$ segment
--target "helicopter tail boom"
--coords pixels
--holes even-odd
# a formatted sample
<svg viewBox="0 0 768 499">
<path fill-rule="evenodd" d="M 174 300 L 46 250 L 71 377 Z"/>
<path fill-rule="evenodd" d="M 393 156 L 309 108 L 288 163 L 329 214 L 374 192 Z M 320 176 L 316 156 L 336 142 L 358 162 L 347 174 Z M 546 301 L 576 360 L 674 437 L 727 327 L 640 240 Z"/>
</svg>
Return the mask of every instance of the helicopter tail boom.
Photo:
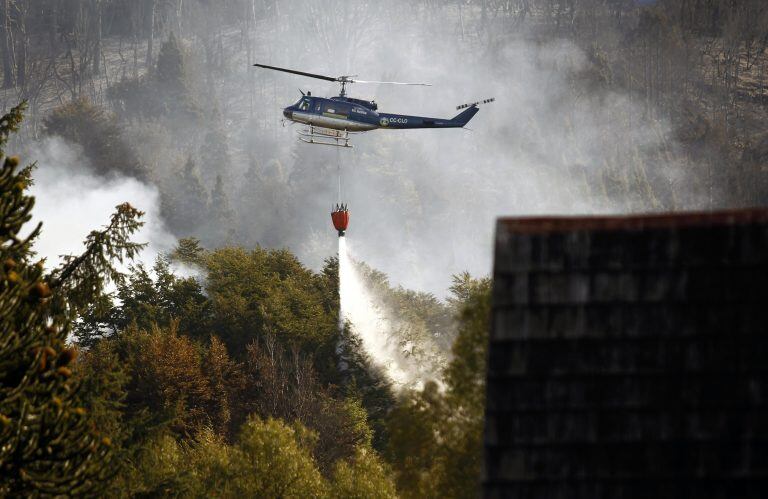
<svg viewBox="0 0 768 499">
<path fill-rule="evenodd" d="M 460 123 L 462 127 L 466 125 L 474 116 L 479 110 L 477 106 L 471 106 L 465 110 L 454 117 L 451 121 L 458 123 Z"/>
<path fill-rule="evenodd" d="M 478 111 L 477 106 L 472 106 L 456 116 L 450 119 L 432 118 L 426 117 L 379 113 L 380 121 L 380 128 L 399 129 L 432 128 L 460 128 L 466 125 Z"/>
</svg>

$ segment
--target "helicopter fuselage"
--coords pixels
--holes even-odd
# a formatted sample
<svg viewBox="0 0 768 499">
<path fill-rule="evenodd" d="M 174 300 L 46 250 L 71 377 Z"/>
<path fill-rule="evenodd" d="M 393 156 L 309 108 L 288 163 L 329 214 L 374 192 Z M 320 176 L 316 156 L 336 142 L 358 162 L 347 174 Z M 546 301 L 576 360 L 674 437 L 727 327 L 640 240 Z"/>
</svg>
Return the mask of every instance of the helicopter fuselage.
<svg viewBox="0 0 768 499">
<path fill-rule="evenodd" d="M 354 132 L 362 132 L 377 129 L 453 128 L 459 128 L 465 126 L 478 110 L 477 106 L 472 106 L 453 118 L 447 119 L 405 115 L 378 112 L 376 102 L 341 96 L 325 98 L 306 95 L 293 105 L 284 109 L 283 113 L 286 119 L 296 122 L 330 129 Z"/>
</svg>

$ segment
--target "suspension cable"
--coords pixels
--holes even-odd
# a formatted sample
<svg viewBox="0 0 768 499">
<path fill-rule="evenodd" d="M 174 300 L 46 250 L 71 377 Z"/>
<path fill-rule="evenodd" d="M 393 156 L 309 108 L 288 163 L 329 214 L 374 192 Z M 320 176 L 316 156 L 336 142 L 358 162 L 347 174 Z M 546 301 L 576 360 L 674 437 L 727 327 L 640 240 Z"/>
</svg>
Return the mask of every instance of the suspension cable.
<svg viewBox="0 0 768 499">
<path fill-rule="evenodd" d="M 338 186 L 338 201 L 340 205 L 342 202 L 342 177 L 341 179 L 342 173 L 341 160 L 339 147 L 336 147 L 337 164 Z"/>
</svg>

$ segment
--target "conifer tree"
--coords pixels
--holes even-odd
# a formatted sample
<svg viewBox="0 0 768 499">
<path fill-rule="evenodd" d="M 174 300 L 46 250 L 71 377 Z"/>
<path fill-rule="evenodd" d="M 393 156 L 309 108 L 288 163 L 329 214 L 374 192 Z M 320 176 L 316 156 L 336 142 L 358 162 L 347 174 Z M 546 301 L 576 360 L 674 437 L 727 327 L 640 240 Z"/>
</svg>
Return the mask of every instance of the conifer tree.
<svg viewBox="0 0 768 499">
<path fill-rule="evenodd" d="M 150 74 L 131 78 L 123 75 L 122 79 L 111 84 L 107 90 L 106 96 L 116 113 L 122 118 L 130 122 L 165 118 L 173 121 L 173 126 L 168 126 L 171 132 L 175 132 L 175 139 L 187 143 L 192 143 L 196 138 L 192 131 L 200 116 L 200 110 L 190 88 L 184 53 L 175 35 L 171 33 L 167 41 L 161 46 L 156 65 Z"/>
<path fill-rule="evenodd" d="M 163 114 L 167 114 L 171 118 L 179 118 L 181 125 L 187 121 L 194 122 L 199 118 L 200 111 L 188 85 L 188 77 L 185 66 L 185 59 L 183 51 L 174 34 L 172 32 L 168 39 L 162 46 L 158 55 L 155 77 L 155 82 L 163 108 Z"/>
<path fill-rule="evenodd" d="M 235 199 L 237 216 L 238 230 L 243 236 L 244 244 L 252 245 L 258 242 L 264 242 L 260 238 L 264 231 L 262 227 L 271 221 L 266 216 L 266 201 L 263 197 L 263 182 L 260 175 L 258 161 L 251 155 L 248 168 L 238 183 Z"/>
<path fill-rule="evenodd" d="M 227 135 L 224 129 L 221 115 L 217 108 L 215 108 L 206 122 L 206 129 L 203 141 L 199 151 L 199 156 L 201 164 L 206 166 L 202 174 L 203 180 L 207 183 L 211 183 L 216 176 L 222 176 L 226 179 L 232 167 Z"/>
<path fill-rule="evenodd" d="M 190 237 L 191 238 L 183 238 L 178 241 L 177 246 L 171 254 L 171 260 L 193 265 L 200 266 L 204 264 L 205 250 L 200 244 L 198 239 Z"/>
<path fill-rule="evenodd" d="M 239 234 L 240 238 L 250 244 L 257 243 L 265 246 L 274 247 L 284 245 L 285 228 L 291 225 L 289 219 L 292 209 L 290 201 L 293 197 L 287 186 L 287 179 L 283 167 L 279 161 L 273 160 L 262 164 L 255 156 L 251 154 L 248 168 L 242 177 L 235 198 Z"/>
<path fill-rule="evenodd" d="M 215 184 L 211 194 L 210 214 L 209 221 L 211 228 L 207 237 L 215 244 L 230 243 L 234 235 L 233 227 L 234 213 L 230 206 L 227 194 L 224 187 L 221 175 L 217 175 Z"/>
<path fill-rule="evenodd" d="M 46 276 L 42 262 L 33 263 L 32 243 L 42 230 L 39 223 L 26 237 L 22 237 L 34 206 L 34 199 L 25 192 L 31 180 L 31 166 L 20 168 L 18 157 L 5 157 L 0 168 L 0 496 L 17 497 L 48 495 L 53 496 L 94 494 L 114 471 L 110 438 L 99 434 L 79 396 L 79 383 L 74 376 L 76 350 L 66 343 L 73 320 L 95 297 L 101 295 L 106 281 L 120 279 L 121 275 L 113 266 L 113 261 L 133 258 L 142 245 L 130 242 L 130 237 L 140 226 L 142 213 L 127 204 L 120 205 L 104 230 L 92 232 L 85 241 L 86 251 L 79 256 L 66 258 L 59 268 Z M 25 104 L 21 104 L 0 119 L 0 157 L 11 133 L 18 130 Z"/>
<path fill-rule="evenodd" d="M 189 236 L 198 232 L 208 211 L 208 194 L 201 180 L 193 157 L 190 155 L 184 166 L 177 174 L 166 190 L 166 195 L 163 200 L 163 214 L 173 232 L 180 236 Z"/>
<path fill-rule="evenodd" d="M 168 39 L 162 46 L 158 56 L 157 67 L 157 80 L 162 83 L 178 88 L 182 88 L 185 84 L 185 74 L 183 56 L 175 36 L 172 32 Z"/>
</svg>

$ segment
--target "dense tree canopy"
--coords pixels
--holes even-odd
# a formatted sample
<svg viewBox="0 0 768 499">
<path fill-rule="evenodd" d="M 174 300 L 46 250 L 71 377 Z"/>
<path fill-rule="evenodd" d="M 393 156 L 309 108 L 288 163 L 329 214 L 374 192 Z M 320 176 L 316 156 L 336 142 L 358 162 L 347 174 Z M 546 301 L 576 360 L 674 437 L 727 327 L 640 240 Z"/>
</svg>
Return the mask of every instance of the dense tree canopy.
<svg viewBox="0 0 768 499">
<path fill-rule="evenodd" d="M 83 309 L 96 298 L 107 280 L 119 281 L 121 277 L 112 265 L 114 260 L 133 257 L 140 247 L 128 239 L 140 226 L 141 213 L 127 204 L 119 206 L 105 230 L 92 232 L 88 237 L 84 254 L 65 258 L 61 266 L 46 275 L 43 262 L 35 262 L 31 246 L 41 231 L 40 224 L 25 235 L 35 200 L 27 194 L 33 167 L 20 168 L 17 156 L 5 156 L 0 172 L 0 259 L 2 266 L 0 291 L 0 494 L 9 496 L 72 495 L 92 494 L 103 487 L 116 471 L 112 456 L 111 427 L 94 424 L 99 420 L 89 414 L 88 397 L 81 394 L 82 380 L 74 375 L 77 349 L 67 342 L 72 322 Z M 0 156 L 12 132 L 16 131 L 22 118 L 23 104 L 0 118 Z"/>
<path fill-rule="evenodd" d="M 344 329 L 346 351 L 338 349 L 336 260 L 329 260 L 322 274 L 309 271 L 286 250 L 226 248 L 206 252 L 193 240 L 183 240 L 172 258 L 199 266 L 200 280 L 175 276 L 171 269 L 174 262 L 160 258 L 151 273 L 138 265 L 115 292 L 121 298 L 106 317 L 94 315 L 80 324 L 80 340 L 93 346 L 84 356 L 85 373 L 94 387 L 100 387 L 98 416 L 113 421 L 114 440 L 132 456 L 130 468 L 113 483 L 117 491 L 130 479 L 142 484 L 136 490 L 164 490 L 203 496 L 220 486 L 234 494 L 263 489 L 264 483 L 241 481 L 252 472 L 247 455 L 268 444 L 263 438 L 285 439 L 286 456 L 274 451 L 275 467 L 290 455 L 301 491 L 288 494 L 339 497 L 473 497 L 479 478 L 485 350 L 490 283 L 457 275 L 449 304 L 443 308 L 426 297 L 389 287 L 384 276 L 369 269 L 370 285 L 383 291 L 405 316 L 441 327 L 452 327 L 440 314 L 451 309 L 459 325 L 443 387 L 431 381 L 420 390 L 401 392 L 398 398 L 349 330 Z M 355 480 L 356 473 L 370 474 L 370 481 Z M 347 366 L 342 372 L 337 367 L 342 356 Z"/>
</svg>

